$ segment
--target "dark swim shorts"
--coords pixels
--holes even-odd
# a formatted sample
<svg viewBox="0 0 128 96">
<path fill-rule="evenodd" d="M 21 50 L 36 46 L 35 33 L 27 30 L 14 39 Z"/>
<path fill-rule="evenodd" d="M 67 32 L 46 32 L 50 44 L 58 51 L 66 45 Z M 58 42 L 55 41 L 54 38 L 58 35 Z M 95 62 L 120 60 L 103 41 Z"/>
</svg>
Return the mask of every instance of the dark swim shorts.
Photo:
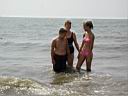
<svg viewBox="0 0 128 96">
<path fill-rule="evenodd" d="M 55 63 L 53 66 L 53 70 L 58 73 L 61 72 L 67 71 L 66 70 L 66 60 L 67 56 L 65 55 L 58 55 L 56 53 L 54 57 Z"/>
</svg>

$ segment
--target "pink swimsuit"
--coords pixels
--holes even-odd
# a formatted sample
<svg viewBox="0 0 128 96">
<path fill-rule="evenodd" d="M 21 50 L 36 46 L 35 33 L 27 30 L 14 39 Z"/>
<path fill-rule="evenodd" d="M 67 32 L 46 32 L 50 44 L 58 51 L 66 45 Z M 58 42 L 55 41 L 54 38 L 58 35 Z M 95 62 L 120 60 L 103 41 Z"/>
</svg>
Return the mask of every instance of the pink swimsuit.
<svg viewBox="0 0 128 96">
<path fill-rule="evenodd" d="M 79 53 L 83 56 L 85 56 L 85 57 L 93 54 L 92 51 L 91 51 L 88 49 L 84 49 Z M 84 43 L 86 43 L 88 47 L 89 44 L 90 46 L 91 40 L 89 36 L 85 36 L 83 39 Z"/>
</svg>

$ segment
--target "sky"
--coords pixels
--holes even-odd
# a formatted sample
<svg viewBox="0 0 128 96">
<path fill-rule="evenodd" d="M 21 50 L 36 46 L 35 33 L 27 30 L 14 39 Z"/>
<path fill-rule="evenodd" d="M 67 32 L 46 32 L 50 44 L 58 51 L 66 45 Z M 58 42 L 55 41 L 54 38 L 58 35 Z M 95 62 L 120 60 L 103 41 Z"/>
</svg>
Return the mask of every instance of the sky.
<svg viewBox="0 0 128 96">
<path fill-rule="evenodd" d="M 124 19 L 128 19 L 128 0 L 0 0 L 0 16 L 8 16 L 23 17 L 21 16 L 30 17 L 62 17 L 86 18 L 107 18 Z"/>
</svg>

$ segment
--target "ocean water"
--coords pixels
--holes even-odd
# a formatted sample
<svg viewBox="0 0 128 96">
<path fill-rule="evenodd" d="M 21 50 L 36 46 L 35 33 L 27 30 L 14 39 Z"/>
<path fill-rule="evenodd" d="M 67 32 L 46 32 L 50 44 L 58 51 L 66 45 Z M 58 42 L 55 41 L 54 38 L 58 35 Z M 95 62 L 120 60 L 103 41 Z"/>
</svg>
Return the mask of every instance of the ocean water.
<svg viewBox="0 0 128 96">
<path fill-rule="evenodd" d="M 80 74 L 78 73 L 65 73 L 55 74 L 52 70 L 52 66 L 50 56 L 50 46 L 52 38 L 58 35 L 59 28 L 63 26 L 66 19 L 44 18 L 18 18 L 0 17 L 0 96 L 127 96 L 128 94 L 128 70 L 127 72 L 128 64 L 128 19 L 93 19 L 94 27 L 93 31 L 95 35 L 94 51 L 94 56 L 92 64 L 92 73 L 87 73 L 83 70 Z M 83 19 L 71 19 L 72 23 L 72 30 L 76 33 L 79 44 L 81 44 L 83 31 L 82 25 Z M 77 60 L 77 51 L 75 51 L 75 55 L 74 66 L 75 67 Z M 81 69 L 86 69 L 86 64 L 84 63 Z"/>
</svg>

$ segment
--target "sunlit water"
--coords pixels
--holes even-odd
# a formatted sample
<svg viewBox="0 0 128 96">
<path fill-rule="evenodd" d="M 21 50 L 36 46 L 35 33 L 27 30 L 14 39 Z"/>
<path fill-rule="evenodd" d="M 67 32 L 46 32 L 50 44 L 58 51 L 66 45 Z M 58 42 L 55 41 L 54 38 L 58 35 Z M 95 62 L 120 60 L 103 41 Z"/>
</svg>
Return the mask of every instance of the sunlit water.
<svg viewBox="0 0 128 96">
<path fill-rule="evenodd" d="M 94 51 L 94 58 L 92 64 L 92 72 L 87 74 L 85 70 L 80 71 L 82 73 L 65 73 L 55 74 L 52 70 L 52 66 L 50 58 L 50 46 L 52 38 L 56 36 L 58 33 L 59 28 L 63 26 L 65 19 L 52 19 L 30 18 L 0 18 L 0 96 L 128 96 L 128 73 L 127 69 L 128 57 L 128 20 L 108 20 L 110 19 L 102 20 L 104 19 L 93 20 L 94 25 L 94 29 L 93 31 L 96 37 L 95 42 Z M 76 32 L 79 44 L 82 40 L 82 36 L 83 32 L 82 25 L 83 19 L 71 19 L 72 23 L 72 29 Z M 76 65 L 77 59 L 77 51 L 75 51 L 75 57 L 74 66 Z M 81 68 L 86 69 L 85 63 Z"/>
</svg>

